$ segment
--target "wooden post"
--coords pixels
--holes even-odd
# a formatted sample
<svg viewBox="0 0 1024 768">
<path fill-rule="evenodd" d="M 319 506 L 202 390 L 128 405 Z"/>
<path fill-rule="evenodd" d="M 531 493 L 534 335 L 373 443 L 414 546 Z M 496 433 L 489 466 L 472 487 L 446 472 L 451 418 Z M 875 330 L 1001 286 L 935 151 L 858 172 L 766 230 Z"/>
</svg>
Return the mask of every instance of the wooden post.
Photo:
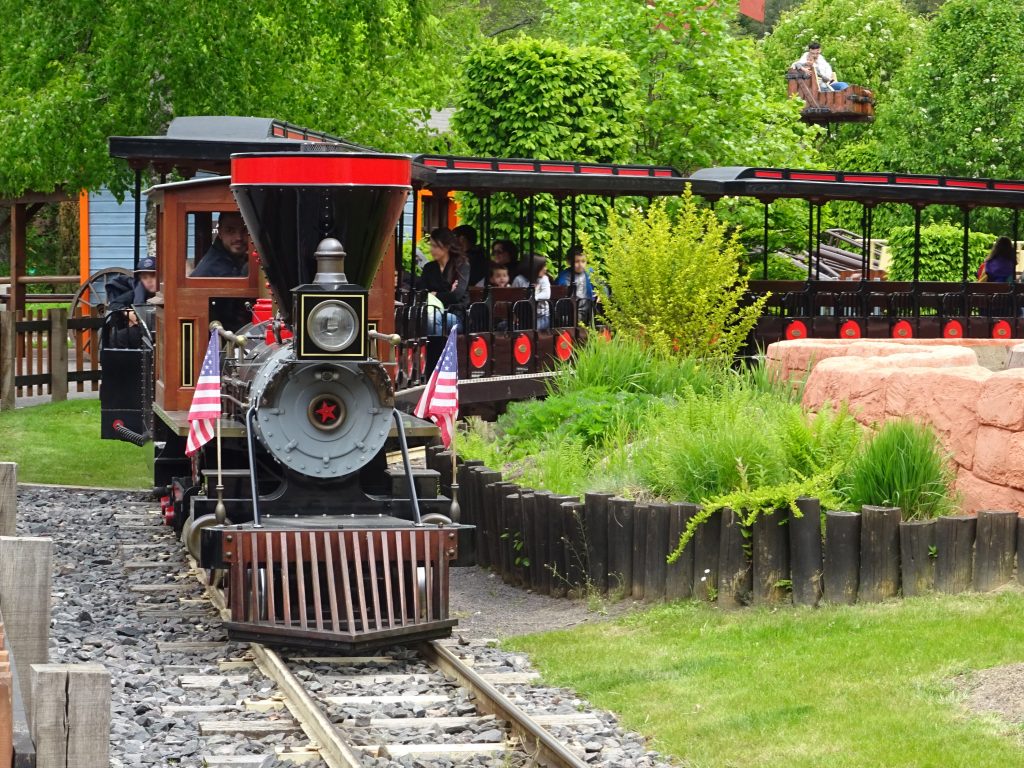
<svg viewBox="0 0 1024 768">
<path fill-rule="evenodd" d="M 746 538 L 737 512 L 729 508 L 723 508 L 721 518 L 721 532 L 719 562 L 719 571 L 717 603 L 719 607 L 728 609 L 741 607 L 749 603 L 752 589 L 752 572 L 750 559 L 745 549 Z"/>
<path fill-rule="evenodd" d="M 827 511 L 825 525 L 824 560 L 824 569 L 823 573 L 824 589 L 823 596 L 826 601 L 838 604 L 852 604 L 856 601 L 859 579 L 861 513 L 842 511 Z"/>
<path fill-rule="evenodd" d="M 17 507 L 17 462 L 0 462 L 0 536 L 14 536 L 16 531 Z"/>
<path fill-rule="evenodd" d="M 62 402 L 67 399 L 68 387 L 68 345 L 67 309 L 49 309 L 50 328 L 49 333 L 49 353 L 50 393 L 52 402 Z"/>
<path fill-rule="evenodd" d="M 610 545 L 609 560 L 609 588 L 613 589 L 612 580 L 616 579 L 624 597 L 631 596 L 633 588 L 633 535 L 634 525 L 633 521 L 635 501 L 615 496 L 609 502 L 608 531 L 608 540 Z"/>
<path fill-rule="evenodd" d="M 669 531 L 670 505 L 664 503 L 653 503 L 649 506 L 646 539 L 644 596 L 647 601 L 663 600 L 666 594 L 667 558 L 668 552 L 675 546 L 670 542 Z"/>
<path fill-rule="evenodd" d="M 976 546 L 974 568 L 974 590 L 981 592 L 990 591 L 1010 581 L 1013 570 L 1016 540 L 1017 513 L 1009 511 L 983 510 L 978 512 Z"/>
<path fill-rule="evenodd" d="M 476 498 L 475 482 L 477 478 L 470 470 L 476 466 L 481 466 L 481 462 L 474 460 L 461 463 L 458 468 L 458 478 L 459 490 L 458 499 L 462 512 L 461 522 L 476 528 L 460 530 L 458 534 L 459 556 L 454 564 L 461 567 L 477 565 L 477 540 L 479 521 L 479 508 Z"/>
<path fill-rule="evenodd" d="M 513 504 L 511 518 L 509 522 L 511 538 L 510 542 L 513 568 L 513 583 L 518 586 L 529 586 L 529 560 L 530 556 L 526 523 L 529 507 L 531 515 L 535 500 L 532 489 L 524 489 L 519 496 L 518 503 Z"/>
<path fill-rule="evenodd" d="M 532 547 L 531 564 L 531 577 L 535 584 L 534 589 L 541 594 L 550 594 L 551 590 L 550 548 L 549 517 L 549 502 L 550 492 L 538 490 L 535 494 L 533 529 L 534 538 Z"/>
<path fill-rule="evenodd" d="M 801 513 L 800 518 L 790 512 L 787 528 L 789 536 L 793 602 L 797 605 L 816 606 L 822 595 L 822 525 L 820 503 L 817 498 L 799 497 L 796 504 Z"/>
<path fill-rule="evenodd" d="M 501 492 L 499 507 L 499 525 L 501 539 L 500 556 L 502 578 L 507 584 L 515 584 L 515 559 L 517 554 L 514 550 L 516 514 L 520 506 L 520 490 L 512 484 L 502 484 L 509 486 Z"/>
<path fill-rule="evenodd" d="M 787 592 L 781 582 L 790 580 L 789 553 L 787 530 L 781 523 L 788 518 L 788 510 L 777 510 L 770 513 L 757 515 L 752 527 L 753 601 L 754 605 L 780 603 L 785 600 Z"/>
<path fill-rule="evenodd" d="M 973 516 L 944 516 L 937 519 L 936 536 L 936 589 L 940 592 L 953 594 L 963 592 L 970 588 L 972 581 L 972 556 L 977 523 L 977 518 Z"/>
<path fill-rule="evenodd" d="M 107 768 L 109 761 L 111 690 L 110 674 L 102 665 L 89 663 L 77 665 L 35 664 L 31 666 L 32 694 L 33 702 L 31 724 L 36 748 L 37 768 Z"/>
<path fill-rule="evenodd" d="M 588 579 L 592 588 L 602 595 L 608 592 L 608 582 L 609 545 L 608 538 L 608 507 L 611 494 L 587 493 L 585 497 L 585 533 L 588 556 Z"/>
<path fill-rule="evenodd" d="M 647 528 L 650 515 L 650 508 L 648 504 L 639 503 L 634 506 L 633 521 L 632 597 L 639 600 L 644 599 L 646 560 L 646 550 Z"/>
<path fill-rule="evenodd" d="M 1017 527 L 1017 575 L 1018 583 L 1024 585 L 1024 517 L 1018 518 Z"/>
<path fill-rule="evenodd" d="M 555 494 L 545 498 L 547 509 L 548 526 L 549 556 L 548 567 L 550 575 L 550 595 L 557 597 L 566 596 L 568 584 L 567 562 L 565 556 L 565 539 L 564 518 L 561 512 L 561 504 L 564 498 Z"/>
<path fill-rule="evenodd" d="M 479 508 L 478 521 L 477 551 L 478 561 L 481 566 L 493 569 L 497 567 L 496 553 L 497 549 L 496 540 L 498 534 L 496 528 L 496 518 L 492 485 L 501 481 L 501 474 L 485 468 L 474 470 L 477 488 L 475 496 Z"/>
<path fill-rule="evenodd" d="M 693 593 L 696 598 L 709 601 L 714 599 L 719 585 L 719 564 L 722 521 L 722 510 L 717 510 L 710 514 L 707 520 L 695 529 L 694 550 Z"/>
<path fill-rule="evenodd" d="M 861 525 L 860 580 L 857 599 L 861 602 L 877 602 L 897 595 L 899 591 L 899 525 L 902 515 L 900 508 L 863 505 L 861 512 Z"/>
<path fill-rule="evenodd" d="M 675 562 L 667 564 L 666 573 L 666 598 L 670 600 L 688 598 L 693 595 L 694 543 L 692 538 L 687 544 Z M 667 552 L 671 552 L 678 546 L 680 539 L 690 519 L 696 514 L 697 506 L 689 503 L 673 503 L 670 512 Z"/>
<path fill-rule="evenodd" d="M 43 664 L 47 662 L 51 599 L 53 541 L 47 538 L 0 537 L 0 611 L 3 615 L 7 634 L 11 644 L 26 711 L 32 712 L 30 668 L 32 664 Z"/>
<path fill-rule="evenodd" d="M 576 496 L 560 502 L 561 511 L 563 522 L 568 588 L 576 592 L 577 596 L 582 596 L 582 591 L 585 585 L 588 570 L 586 558 L 585 543 L 583 528 L 584 506 Z"/>
<path fill-rule="evenodd" d="M 904 597 L 920 596 L 931 592 L 935 585 L 935 546 L 936 524 L 935 519 L 901 522 L 899 526 L 901 561 L 902 592 Z"/>
<path fill-rule="evenodd" d="M 0 410 L 14 410 L 16 401 L 15 377 L 16 373 L 16 313 L 12 311 L 0 312 Z"/>
</svg>

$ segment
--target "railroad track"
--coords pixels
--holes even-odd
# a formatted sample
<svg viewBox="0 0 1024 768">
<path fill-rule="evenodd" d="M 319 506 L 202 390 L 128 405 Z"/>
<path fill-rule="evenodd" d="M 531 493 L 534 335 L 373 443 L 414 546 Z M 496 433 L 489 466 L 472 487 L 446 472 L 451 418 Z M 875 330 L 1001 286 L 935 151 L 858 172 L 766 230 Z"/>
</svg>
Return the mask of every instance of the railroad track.
<svg viewBox="0 0 1024 768">
<path fill-rule="evenodd" d="M 592 733 L 615 724 L 594 713 L 580 713 L 571 698 L 554 705 L 534 704 L 527 690 L 538 676 L 523 665 L 510 667 L 507 656 L 481 642 L 444 640 L 388 649 L 377 656 L 334 657 L 282 652 L 254 643 L 228 643 L 218 621 L 227 614 L 222 591 L 205 583 L 205 574 L 193 564 L 185 577 L 170 528 L 157 529 L 158 514 L 149 519 L 125 515 L 120 522 L 124 534 L 145 532 L 150 540 L 129 546 L 134 554 L 147 553 L 144 559 L 129 559 L 124 570 L 138 582 L 130 586 L 142 599 L 136 605 L 142 617 L 160 621 L 179 613 L 189 617 L 202 636 L 196 639 L 167 639 L 157 642 L 157 652 L 195 653 L 197 663 L 166 666 L 173 687 L 192 692 L 194 702 L 164 706 L 162 714 L 195 724 L 197 738 L 207 745 L 200 764 L 216 768 L 258 767 L 288 762 L 339 768 L 470 764 L 501 766 L 545 766 L 569 768 L 615 763 L 596 759 Z"/>
</svg>

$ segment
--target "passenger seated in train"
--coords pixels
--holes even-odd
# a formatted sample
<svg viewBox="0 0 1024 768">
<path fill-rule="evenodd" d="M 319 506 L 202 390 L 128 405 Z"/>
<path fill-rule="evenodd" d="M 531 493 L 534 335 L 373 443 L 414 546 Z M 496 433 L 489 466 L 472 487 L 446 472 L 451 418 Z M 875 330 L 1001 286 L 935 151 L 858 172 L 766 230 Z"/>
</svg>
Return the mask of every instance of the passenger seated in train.
<svg viewBox="0 0 1024 768">
<path fill-rule="evenodd" d="M 489 260 L 486 251 L 477 244 L 477 234 L 475 228 L 469 225 L 459 225 L 452 230 L 462 252 L 466 257 L 470 266 L 470 286 L 483 286 L 488 275 Z"/>
<path fill-rule="evenodd" d="M 495 240 L 492 246 L 492 251 L 491 258 L 492 262 L 505 265 L 509 270 L 510 275 L 513 274 L 518 258 L 518 249 L 514 242 L 507 240 Z"/>
<path fill-rule="evenodd" d="M 980 265 L 977 278 L 979 282 L 991 282 L 1008 283 L 1014 280 L 1017 270 L 1017 262 L 1016 253 L 1013 241 L 1009 237 L 1003 236 L 997 239 L 984 262 Z"/>
<path fill-rule="evenodd" d="M 592 270 L 587 267 L 587 257 L 581 245 L 575 245 L 569 250 L 569 255 L 572 260 L 572 268 L 568 267 L 562 270 L 555 279 L 555 286 L 573 286 L 572 294 L 576 297 L 579 320 L 584 323 L 590 322 L 595 302 L 601 298 L 595 288 Z"/>
<path fill-rule="evenodd" d="M 848 83 L 838 81 L 832 68 L 827 61 L 821 54 L 821 47 L 819 41 L 812 41 L 800 58 L 791 67 L 795 69 L 803 69 L 809 73 L 813 70 L 817 79 L 819 91 L 842 91 L 849 87 Z"/>
<path fill-rule="evenodd" d="M 157 284 L 156 261 L 151 257 L 146 257 L 140 260 L 138 269 L 134 272 L 134 282 L 129 282 L 127 278 L 115 280 L 108 287 L 108 314 L 106 320 L 105 347 L 121 349 L 137 349 L 142 347 L 144 338 L 151 334 L 152 306 L 163 301 L 157 297 Z"/>
<path fill-rule="evenodd" d="M 440 335 L 459 325 L 459 314 L 467 305 L 470 268 L 468 261 L 462 253 L 451 230 L 441 227 L 431 231 L 429 241 L 432 260 L 425 265 L 419 279 L 418 288 L 428 292 L 426 309 L 428 334 Z"/>
<path fill-rule="evenodd" d="M 510 281 L 508 265 L 491 262 L 488 282 L 489 287 L 504 288 L 509 286 Z"/>
</svg>

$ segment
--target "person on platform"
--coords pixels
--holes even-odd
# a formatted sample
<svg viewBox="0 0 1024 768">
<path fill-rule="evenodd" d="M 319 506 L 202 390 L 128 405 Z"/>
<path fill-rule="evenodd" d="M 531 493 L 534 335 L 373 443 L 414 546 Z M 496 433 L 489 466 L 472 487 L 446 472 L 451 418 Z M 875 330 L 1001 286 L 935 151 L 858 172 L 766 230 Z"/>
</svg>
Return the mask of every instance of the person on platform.
<svg viewBox="0 0 1024 768">
<path fill-rule="evenodd" d="M 485 250 L 477 244 L 477 233 L 474 227 L 467 225 L 460 225 L 451 230 L 456 239 L 462 252 L 469 261 L 470 269 L 469 286 L 483 286 L 488 276 L 489 258 Z"/>
<path fill-rule="evenodd" d="M 191 274 L 191 277 L 242 277 L 248 275 L 248 249 L 249 237 L 240 213 L 228 211 L 221 213 L 217 223 L 217 236 Z"/>
<path fill-rule="evenodd" d="M 825 92 L 832 91 L 842 91 L 849 87 L 848 83 L 838 81 L 834 71 L 831 66 L 821 54 L 821 44 L 817 41 L 812 41 L 798 61 L 793 64 L 793 68 L 802 69 L 809 73 L 813 70 L 817 78 L 819 91 Z"/>
</svg>

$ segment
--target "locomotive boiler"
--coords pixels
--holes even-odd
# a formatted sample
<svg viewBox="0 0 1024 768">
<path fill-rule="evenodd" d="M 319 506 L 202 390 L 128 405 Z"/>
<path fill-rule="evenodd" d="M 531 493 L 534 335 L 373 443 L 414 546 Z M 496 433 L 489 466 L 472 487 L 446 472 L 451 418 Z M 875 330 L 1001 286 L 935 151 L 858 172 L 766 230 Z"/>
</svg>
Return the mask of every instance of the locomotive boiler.
<svg viewBox="0 0 1024 768">
<path fill-rule="evenodd" d="M 151 416 L 158 478 L 169 473 L 172 490 L 166 513 L 204 569 L 224 573 L 231 620 L 226 625 L 230 637 L 358 651 L 395 641 L 444 636 L 456 622 L 448 616 L 448 565 L 457 555 L 459 525 L 450 521 L 451 500 L 440 496 L 437 472 L 412 469 L 407 446 L 407 417 L 395 410 L 393 381 L 379 358 L 382 347 L 400 342 L 397 336 L 378 332 L 371 311 L 372 288 L 410 188 L 411 160 L 405 156 L 335 152 L 322 145 L 305 151 L 232 155 L 230 189 L 249 231 L 271 298 L 246 302 L 239 295 L 254 287 L 251 279 L 198 278 L 166 268 L 163 286 L 197 293 L 196 307 L 230 318 L 232 305 L 253 306 L 252 319 L 237 329 L 185 318 L 187 301 L 176 308 L 168 301 L 156 318 L 156 346 L 140 353 L 154 355 L 156 402 Z M 189 459 L 184 452 L 188 413 L 160 405 L 170 403 L 166 358 L 205 338 L 208 326 L 221 353 L 220 378 L 222 413 L 215 438 Z M 413 427 L 421 437 L 435 430 L 421 423 Z"/>
</svg>

